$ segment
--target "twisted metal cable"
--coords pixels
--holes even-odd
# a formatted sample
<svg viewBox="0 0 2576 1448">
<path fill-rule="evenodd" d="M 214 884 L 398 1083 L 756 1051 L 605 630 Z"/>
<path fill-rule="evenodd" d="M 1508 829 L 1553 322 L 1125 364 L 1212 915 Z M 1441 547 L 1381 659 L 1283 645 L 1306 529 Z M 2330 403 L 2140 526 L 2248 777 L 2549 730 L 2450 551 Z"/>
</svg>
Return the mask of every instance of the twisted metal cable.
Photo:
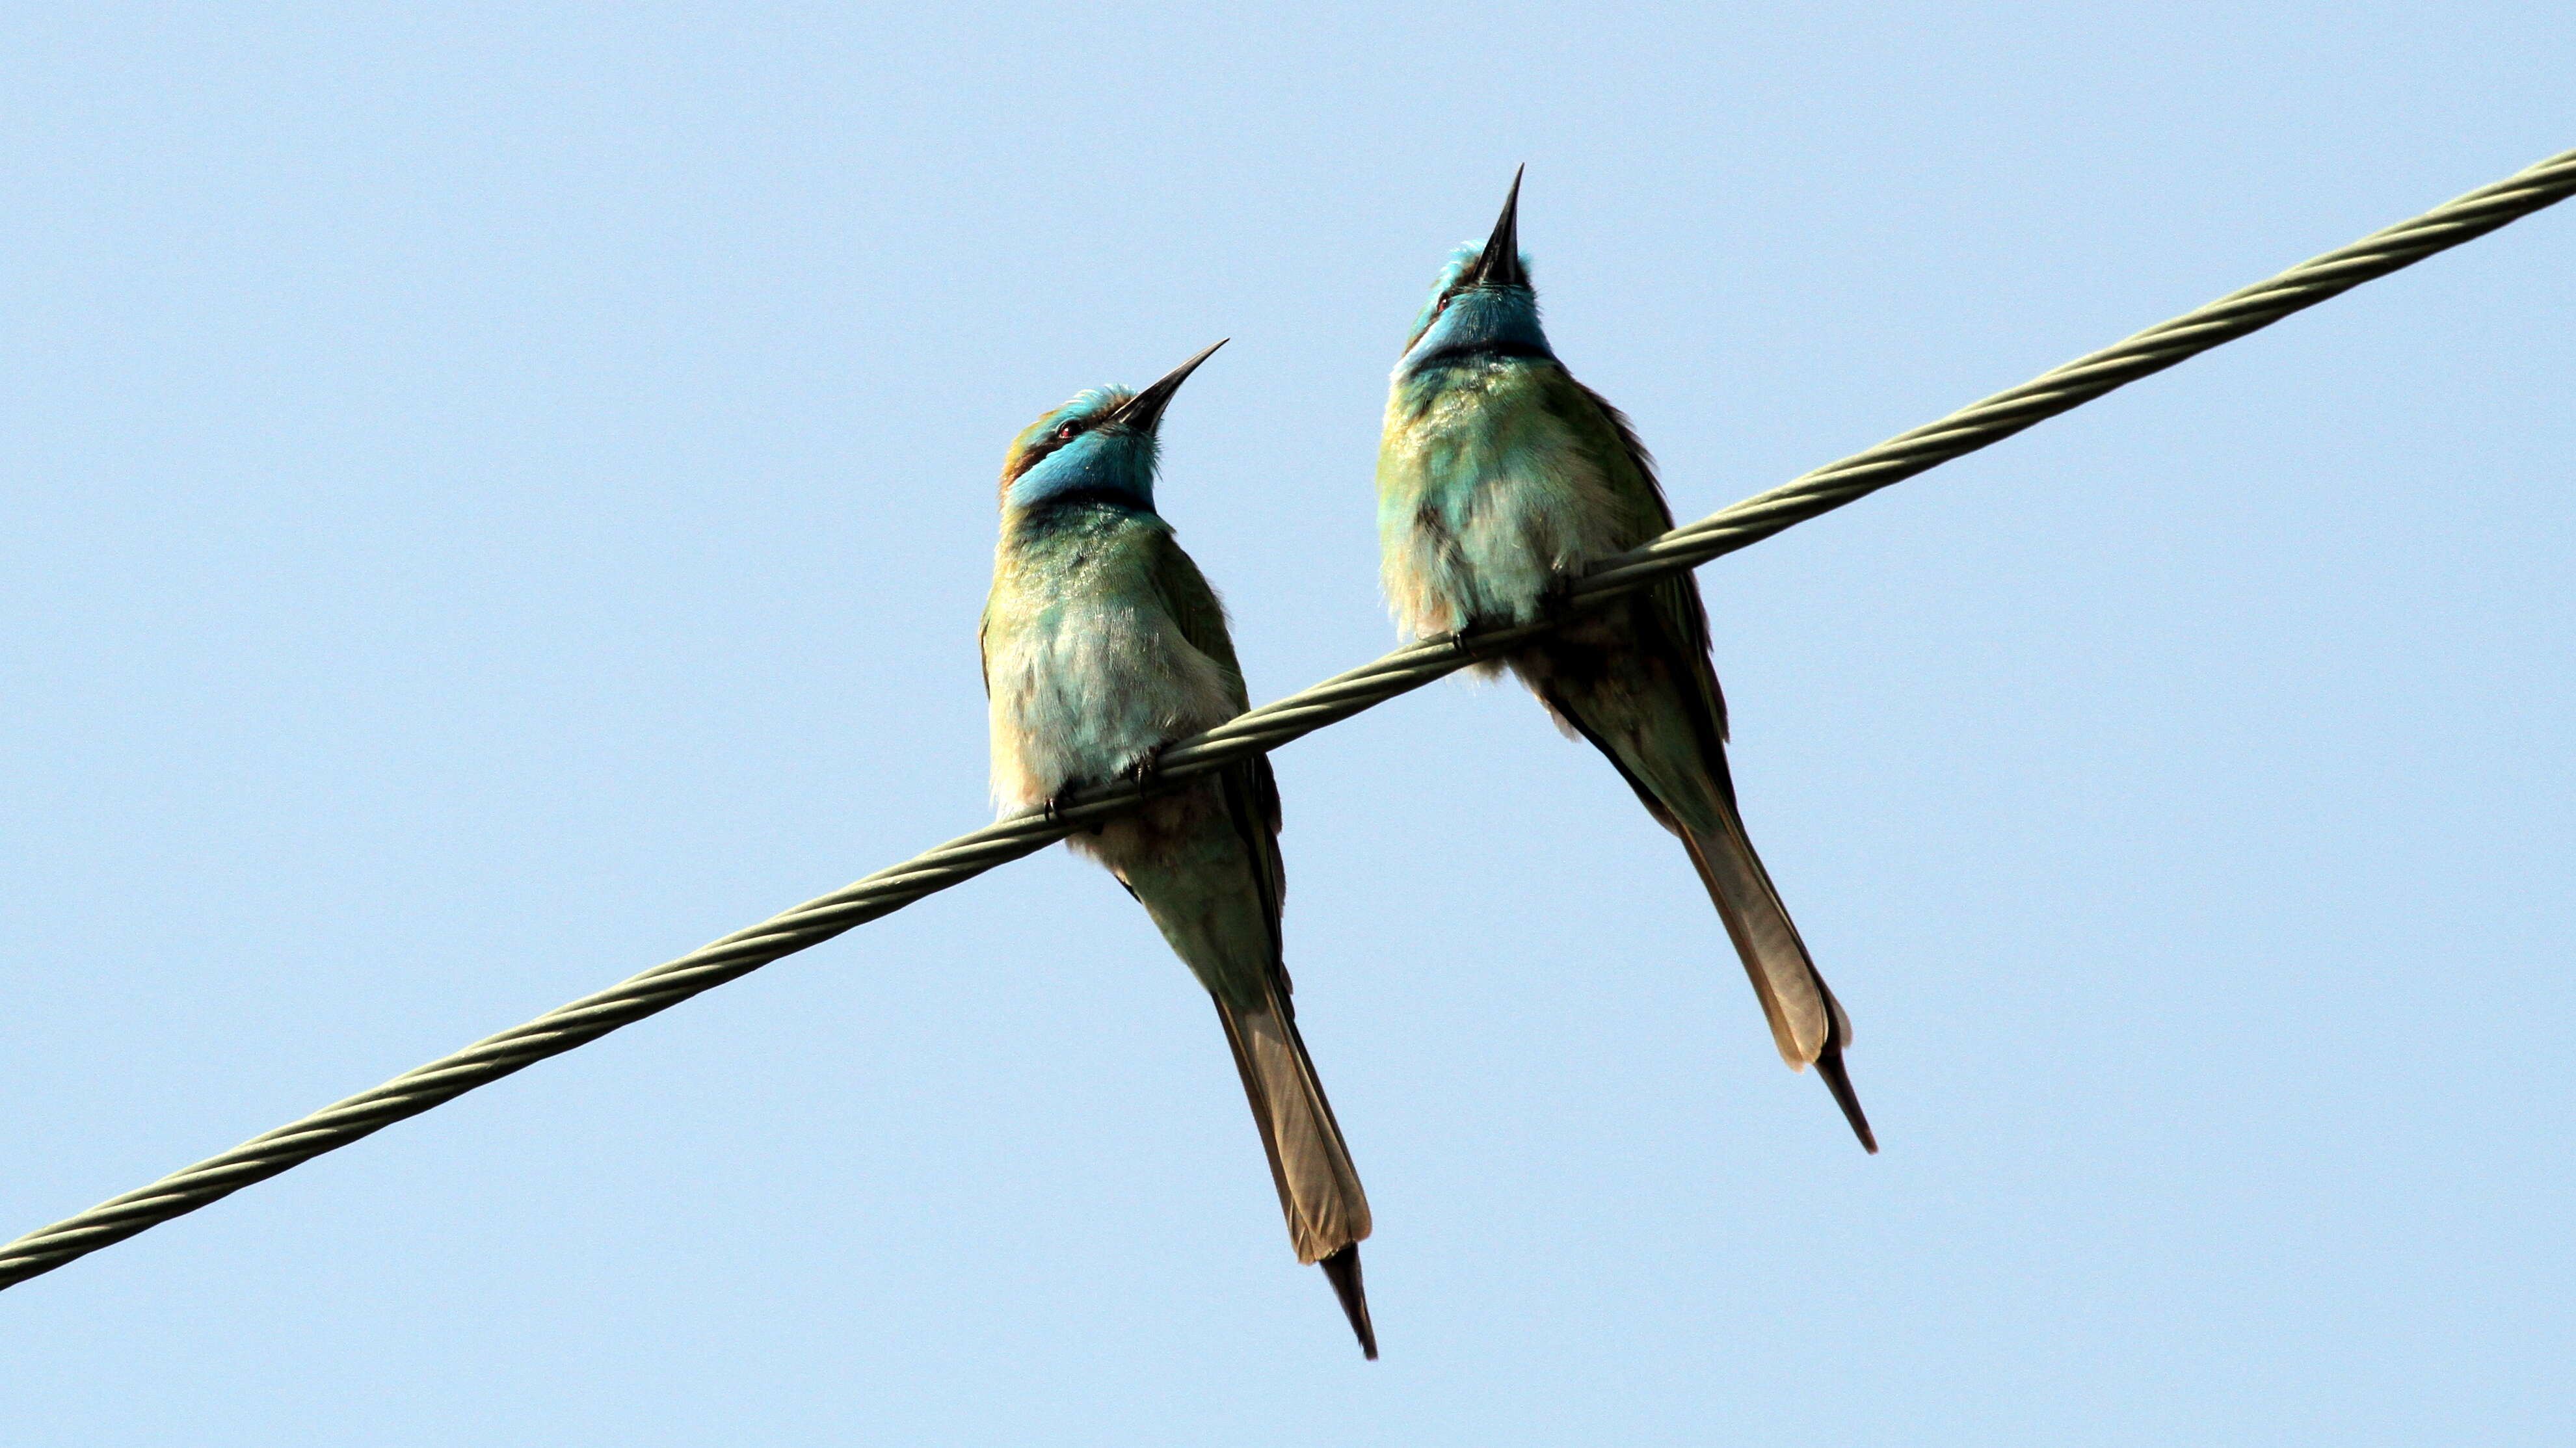
<svg viewBox="0 0 2576 1448">
<path fill-rule="evenodd" d="M 43 1273 L 554 1055 L 561 1053 L 1040 848 L 1188 778 L 1270 750 L 1547 631 L 1544 623 L 1423 641 L 1226 722 L 1167 751 L 1152 783 L 1087 790 L 1058 810 L 1009 817 L 404 1074 L 134 1191 L 0 1246 L 0 1290 Z M 1571 590 L 1577 607 L 1632 590 L 1741 548 L 1969 452 L 2387 273 L 2483 234 L 2576 193 L 2576 151 L 2569 151 L 1953 413 L 1669 533 L 1587 573 Z"/>
</svg>

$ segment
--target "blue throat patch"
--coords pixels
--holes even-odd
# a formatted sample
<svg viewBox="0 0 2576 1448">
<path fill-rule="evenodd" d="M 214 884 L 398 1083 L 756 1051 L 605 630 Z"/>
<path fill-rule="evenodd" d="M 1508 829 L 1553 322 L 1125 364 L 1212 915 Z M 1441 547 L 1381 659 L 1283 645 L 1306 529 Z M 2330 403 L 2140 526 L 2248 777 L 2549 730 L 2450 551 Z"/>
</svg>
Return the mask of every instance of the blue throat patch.
<svg viewBox="0 0 2576 1448">
<path fill-rule="evenodd" d="M 1455 292 L 1436 312 L 1404 357 L 1399 370 L 1409 372 L 1487 357 L 1552 357 L 1540 320 L 1534 291 L 1524 286 L 1474 287 Z"/>
<path fill-rule="evenodd" d="M 1044 456 L 1010 484 L 1004 498 L 1008 507 L 1024 510 L 1080 500 L 1113 502 L 1147 512 L 1154 511 L 1153 485 L 1158 453 L 1155 436 L 1114 428 L 1081 433 Z"/>
</svg>

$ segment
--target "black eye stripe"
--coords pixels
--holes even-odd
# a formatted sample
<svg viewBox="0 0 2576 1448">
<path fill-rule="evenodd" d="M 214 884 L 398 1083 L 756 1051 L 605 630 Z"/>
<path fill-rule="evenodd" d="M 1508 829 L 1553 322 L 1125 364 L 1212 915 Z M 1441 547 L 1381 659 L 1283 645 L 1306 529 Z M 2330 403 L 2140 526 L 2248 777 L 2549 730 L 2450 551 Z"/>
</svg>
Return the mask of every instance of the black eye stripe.
<svg viewBox="0 0 2576 1448">
<path fill-rule="evenodd" d="M 1087 430 L 1089 424 L 1082 420 L 1069 420 L 1059 424 L 1057 428 L 1044 434 L 1021 454 L 1011 477 L 1016 478 Z"/>
</svg>

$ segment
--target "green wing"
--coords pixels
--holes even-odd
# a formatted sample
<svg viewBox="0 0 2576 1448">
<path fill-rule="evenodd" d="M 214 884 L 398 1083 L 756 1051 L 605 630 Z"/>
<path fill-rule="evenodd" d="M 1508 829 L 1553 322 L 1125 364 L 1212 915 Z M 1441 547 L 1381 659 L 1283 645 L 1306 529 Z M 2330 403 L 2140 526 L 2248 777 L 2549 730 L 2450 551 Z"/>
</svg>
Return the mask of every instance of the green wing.
<svg viewBox="0 0 2576 1448">
<path fill-rule="evenodd" d="M 1645 594 L 1653 619 L 1676 652 L 1688 661 L 1682 673 L 1695 682 L 1712 744 L 1722 745 L 1727 736 L 1726 708 L 1711 657 L 1712 640 L 1704 603 L 1692 573 L 1682 572 L 1652 587 Z M 1606 434 L 1595 441 L 1605 473 L 1634 512 L 1635 536 L 1623 540 L 1629 547 L 1640 546 L 1674 526 L 1671 510 L 1661 490 L 1654 464 L 1624 414 L 1580 382 L 1574 384 L 1592 405 Z M 1721 749 L 1711 751 L 1721 786 L 1732 794 Z"/>
<path fill-rule="evenodd" d="M 1186 642 L 1221 665 L 1230 677 L 1236 709 L 1248 708 L 1248 698 L 1221 602 L 1195 563 L 1168 533 L 1158 533 L 1152 583 L 1167 613 Z"/>
<path fill-rule="evenodd" d="M 1228 767 L 1217 776 L 1234 823 L 1255 865 L 1256 886 L 1263 895 L 1271 930 L 1272 957 L 1284 1003 L 1288 983 L 1281 962 L 1280 912 L 1284 895 L 1284 862 L 1275 837 L 1282 826 L 1279 792 L 1266 754 Z M 1169 534 L 1162 534 L 1158 547 L 1153 582 L 1167 613 L 1186 642 L 1222 666 L 1229 677 L 1236 711 L 1248 710 L 1248 695 L 1220 600 L 1195 563 Z"/>
</svg>

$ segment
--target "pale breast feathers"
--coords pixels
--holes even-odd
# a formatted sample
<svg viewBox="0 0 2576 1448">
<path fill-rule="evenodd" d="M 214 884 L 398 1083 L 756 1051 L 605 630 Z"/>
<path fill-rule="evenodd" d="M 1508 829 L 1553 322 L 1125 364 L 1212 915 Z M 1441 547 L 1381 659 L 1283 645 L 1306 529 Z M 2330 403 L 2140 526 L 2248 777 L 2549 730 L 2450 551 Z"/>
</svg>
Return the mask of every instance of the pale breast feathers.
<svg viewBox="0 0 2576 1448">
<path fill-rule="evenodd" d="M 1158 746 L 1224 721 L 1237 713 L 1240 686 L 1231 673 L 1185 640 L 1151 586 L 1150 540 L 1121 540 L 1055 560 L 1006 560 L 998 572 L 984 640 L 992 743 L 992 787 L 996 805 L 1006 812 L 1036 807 L 1072 784 L 1112 780 Z"/>
<path fill-rule="evenodd" d="M 1533 619 L 1554 577 L 1621 548 L 1613 486 L 1597 449 L 1558 413 L 1537 403 L 1525 368 L 1500 367 L 1453 377 L 1432 396 L 1392 398 L 1380 468 L 1381 521 L 1385 589 L 1400 623 L 1421 637 L 1444 633 L 1477 619 Z"/>
</svg>

